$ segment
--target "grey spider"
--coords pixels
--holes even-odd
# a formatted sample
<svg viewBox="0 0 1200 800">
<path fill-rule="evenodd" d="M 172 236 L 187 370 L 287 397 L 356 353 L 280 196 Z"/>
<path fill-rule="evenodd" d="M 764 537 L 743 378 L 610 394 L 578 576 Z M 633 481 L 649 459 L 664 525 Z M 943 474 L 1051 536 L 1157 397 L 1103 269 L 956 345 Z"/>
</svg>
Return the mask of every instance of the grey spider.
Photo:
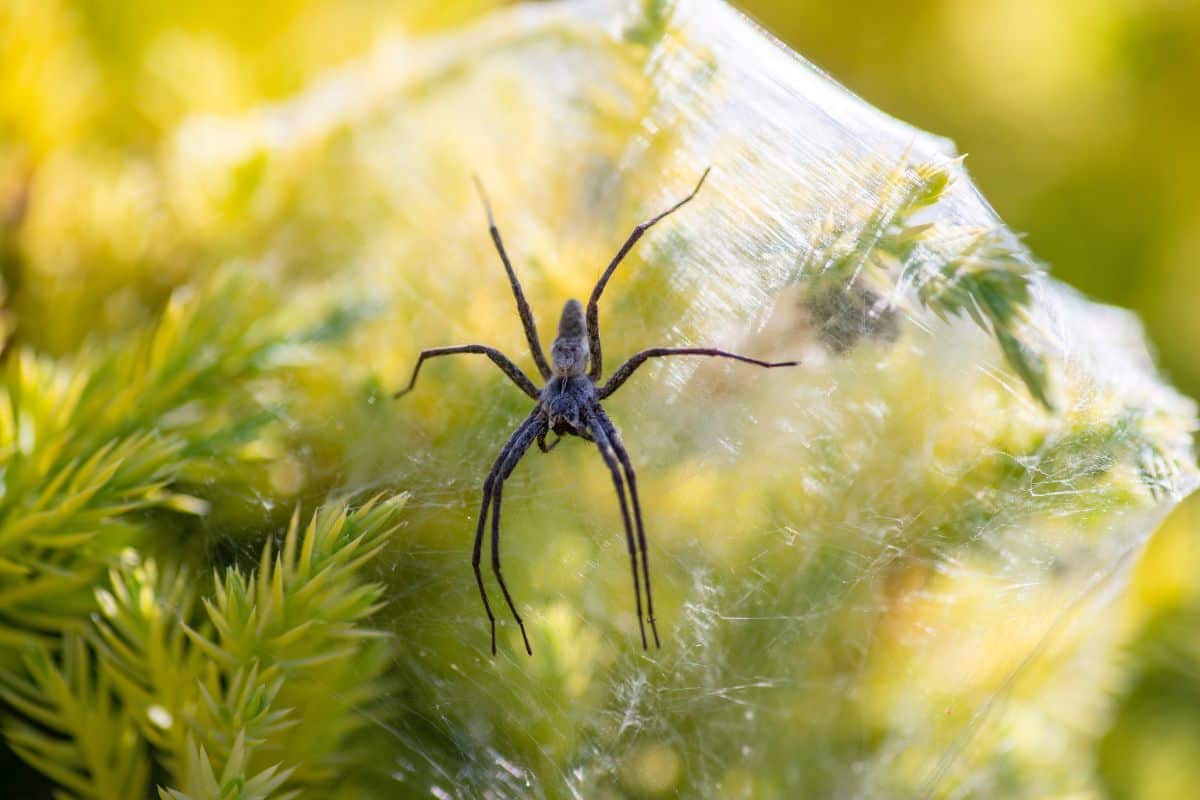
<svg viewBox="0 0 1200 800">
<path fill-rule="evenodd" d="M 464 353 L 485 354 L 522 390 L 536 402 L 532 412 L 506 442 L 484 482 L 482 503 L 475 536 L 472 563 L 483 605 L 491 627 L 491 652 L 496 655 L 496 624 L 480 569 L 482 544 L 490 503 L 492 508 L 492 568 L 508 606 L 521 631 L 527 653 L 533 655 L 524 624 L 514 604 L 501 571 L 499 544 L 502 486 L 533 442 L 546 454 L 566 436 L 577 436 L 596 444 L 611 473 L 621 510 L 634 583 L 636 608 L 643 649 L 648 649 L 644 620 L 650 624 L 656 647 L 661 648 L 653 609 L 646 539 L 633 464 L 615 427 L 601 406 L 601 401 L 613 394 L 646 360 L 657 357 L 683 355 L 727 358 L 768 368 L 797 365 L 796 361 L 768 362 L 713 348 L 661 347 L 640 351 L 618 368 L 603 385 L 598 385 L 603 370 L 598 322 L 598 300 L 616 268 L 648 229 L 696 197 L 710 171 L 706 169 L 691 193 L 669 209 L 637 225 L 602 274 L 591 293 L 586 310 L 578 300 L 571 299 L 564 305 L 549 364 L 542 350 L 533 317 L 501 239 L 486 192 L 478 178 L 474 179 L 487 215 L 490 233 L 507 274 L 534 362 L 545 384 L 540 390 L 522 370 L 500 351 L 479 343 L 426 349 L 421 352 L 408 385 L 394 394 L 397 399 L 413 389 L 422 365 L 429 358 Z M 646 617 L 643 613 L 638 568 L 639 550 L 646 597 Z M 636 529 L 636 548 L 625 488 L 627 483 Z M 556 439 L 547 446 L 546 434 L 552 431 Z"/>
</svg>

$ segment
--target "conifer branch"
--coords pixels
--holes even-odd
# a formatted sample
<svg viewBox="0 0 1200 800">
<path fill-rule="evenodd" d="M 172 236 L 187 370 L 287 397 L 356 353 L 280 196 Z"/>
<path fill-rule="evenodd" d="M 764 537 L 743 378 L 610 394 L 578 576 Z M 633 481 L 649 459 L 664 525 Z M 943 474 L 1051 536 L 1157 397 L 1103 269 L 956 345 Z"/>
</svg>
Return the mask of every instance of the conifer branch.
<svg viewBox="0 0 1200 800">
<path fill-rule="evenodd" d="M 145 742 L 140 738 L 128 708 L 119 701 L 115 688 L 102 671 L 96 671 L 94 654 L 82 636 L 67 633 L 57 662 L 45 646 L 28 646 L 23 654 L 24 676 L 11 671 L 0 671 L 0 699 L 23 716 L 7 719 L 2 728 L 6 739 L 17 755 L 75 796 L 100 800 L 122 800 L 145 796 L 151 770 Z"/>
<path fill-rule="evenodd" d="M 10 359 L 0 385 L 0 460 L 5 474 L 5 491 L 0 498 L 0 640 L 12 642 L 51 641 L 54 635 L 75 625 L 94 608 L 93 589 L 122 550 L 142 543 L 149 530 L 144 511 L 156 508 L 184 514 L 204 513 L 208 503 L 187 490 L 187 483 L 211 484 L 231 479 L 241 467 L 246 442 L 259 437 L 271 417 L 250 394 L 251 385 L 274 369 L 270 356 L 280 348 L 311 337 L 311 331 L 292 331 L 263 313 L 265 288 L 222 272 L 199 289 L 176 292 L 154 329 L 84 351 L 71 362 L 60 362 L 23 350 Z"/>
<path fill-rule="evenodd" d="M 1031 342 L 1028 330 L 1028 311 L 1032 304 L 1031 281 L 1037 269 L 1028 256 L 1014 245 L 1010 235 L 1000 229 L 947 230 L 944 226 L 920 221 L 919 213 L 941 201 L 952 180 L 950 167 L 930 164 L 911 165 L 905 160 L 878 187 L 875 204 L 855 223 L 828 220 L 817 232 L 798 270 L 813 282 L 810 304 L 821 325 L 842 335 L 849 329 L 888 333 L 890 306 L 900 292 L 912 291 L 920 304 L 944 320 L 951 316 L 965 316 L 995 337 L 1005 358 L 1035 398 L 1052 411 L 1045 358 Z M 850 326 L 836 317 L 848 313 L 865 318 Z M 863 302 L 846 302 L 846 294 L 861 293 Z M 832 343 L 839 351 L 854 343 L 840 339 Z M 841 301 L 831 304 L 827 293 L 834 292 Z"/>
<path fill-rule="evenodd" d="M 192 600 L 192 579 L 183 571 L 162 571 L 152 562 L 141 564 L 130 561 L 113 571 L 110 589 L 99 592 L 95 644 L 103 672 L 176 783 L 162 796 L 207 798 L 219 772 L 218 787 L 237 777 L 248 785 L 257 778 L 265 786 L 317 787 L 334 777 L 331 759 L 338 757 L 349 735 L 365 723 L 358 711 L 381 694 L 379 680 L 390 658 L 390 638 L 363 623 L 378 610 L 383 586 L 363 580 L 360 573 L 383 548 L 405 502 L 402 496 L 386 500 L 377 498 L 354 510 L 330 507 L 318 510 L 304 530 L 295 515 L 278 553 L 269 542 L 263 549 L 258 570 L 250 575 L 233 566 L 214 576 L 212 591 L 199 606 Z M 229 764 L 240 764 L 236 776 L 229 772 Z"/>
</svg>

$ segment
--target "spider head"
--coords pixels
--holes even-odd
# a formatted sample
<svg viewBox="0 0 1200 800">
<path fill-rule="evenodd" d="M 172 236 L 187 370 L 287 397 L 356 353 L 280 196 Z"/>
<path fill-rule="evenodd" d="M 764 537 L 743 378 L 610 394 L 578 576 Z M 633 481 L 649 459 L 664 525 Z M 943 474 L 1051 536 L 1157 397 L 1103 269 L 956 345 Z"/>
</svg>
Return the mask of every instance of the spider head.
<svg viewBox="0 0 1200 800">
<path fill-rule="evenodd" d="M 552 344 L 551 353 L 554 374 L 562 376 L 574 376 L 584 374 L 587 368 L 589 356 L 583 305 L 577 300 L 571 299 L 565 305 L 560 319 L 558 336 Z"/>
</svg>

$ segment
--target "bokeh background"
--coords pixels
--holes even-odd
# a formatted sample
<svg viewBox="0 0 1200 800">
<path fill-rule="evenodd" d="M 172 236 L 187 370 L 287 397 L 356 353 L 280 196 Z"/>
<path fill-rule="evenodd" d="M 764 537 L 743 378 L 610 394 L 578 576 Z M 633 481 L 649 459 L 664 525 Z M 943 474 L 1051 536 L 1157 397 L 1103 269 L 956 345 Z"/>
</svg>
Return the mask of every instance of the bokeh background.
<svg viewBox="0 0 1200 800">
<path fill-rule="evenodd" d="M 1200 3 L 1183 0 L 922 0 L 918 2 L 743 0 L 740 5 L 761 24 L 873 104 L 910 123 L 954 139 L 981 190 L 1057 276 L 1100 300 L 1135 309 L 1144 320 L 1170 380 L 1191 396 L 1200 396 L 1200 269 Z M 49 352 L 68 352 L 93 328 L 128 324 L 157 292 L 164 295 L 180 276 L 162 275 L 136 297 L 116 292 L 103 303 L 57 290 L 52 299 L 22 282 L 20 264 L 26 248 L 55 248 L 54 228 L 32 226 L 24 213 L 27 191 L 51 177 L 69 199 L 72 170 L 103 171 L 150 152 L 187 116 L 200 112 L 230 113 L 294 93 L 316 76 L 365 51 L 385 32 L 425 33 L 454 26 L 503 3 L 498 0 L 268 0 L 250 5 L 236 0 L 185 1 L 0 0 L 0 264 L 9 298 L 4 307 L 51 302 L 80 305 L 80 329 L 17 331 L 18 337 Z M 1124 608 L 1129 679 L 1114 696 L 1110 730 L 1097 744 L 1096 761 L 1111 797 L 1200 798 L 1200 550 L 1196 546 L 1200 501 L 1184 503 L 1151 542 Z M 123 286 L 122 262 L 135 269 L 134 259 L 113 258 L 112 287 Z"/>
</svg>

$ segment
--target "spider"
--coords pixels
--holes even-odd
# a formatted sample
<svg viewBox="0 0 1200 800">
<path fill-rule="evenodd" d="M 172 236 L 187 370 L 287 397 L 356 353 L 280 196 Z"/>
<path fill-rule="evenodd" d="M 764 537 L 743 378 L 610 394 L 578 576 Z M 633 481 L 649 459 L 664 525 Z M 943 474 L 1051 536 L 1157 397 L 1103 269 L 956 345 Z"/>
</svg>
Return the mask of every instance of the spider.
<svg viewBox="0 0 1200 800">
<path fill-rule="evenodd" d="M 614 271 L 648 229 L 696 197 L 710 171 L 706 169 L 690 194 L 669 209 L 637 225 L 602 274 L 593 289 L 586 308 L 576 299 L 567 300 L 561 315 L 557 337 L 552 343 L 549 363 L 542 350 L 532 313 L 505 249 L 485 189 L 477 177 L 473 178 L 487 216 L 490 234 L 505 269 L 533 360 L 545 384 L 540 390 L 516 364 L 497 349 L 477 343 L 421 350 L 408 385 L 394 394 L 397 399 L 413 389 L 426 359 L 464 353 L 485 355 L 536 403 L 530 415 L 519 425 L 500 452 L 484 482 L 472 558 L 475 577 L 491 630 L 491 653 L 496 655 L 496 623 L 480 569 L 483 539 L 490 504 L 492 524 L 491 557 L 493 573 L 522 635 L 527 654 L 532 655 L 529 638 L 502 574 L 499 545 L 502 487 L 533 442 L 547 454 L 566 436 L 576 436 L 596 444 L 610 472 L 619 503 L 632 571 L 636 609 L 643 650 L 648 649 L 645 624 L 648 620 L 656 647 L 661 648 L 653 607 L 646 541 L 634 467 L 617 429 L 602 408 L 601 401 L 615 393 L 647 359 L 668 356 L 708 356 L 732 359 L 766 368 L 798 365 L 796 361 L 768 362 L 714 348 L 662 347 L 646 349 L 631 357 L 601 385 L 602 355 L 598 319 L 598 301 Z M 639 552 L 646 599 L 646 614 L 644 618 L 638 568 Z M 554 432 L 555 440 L 547 445 L 547 433 Z M 633 506 L 632 524 L 626 486 Z"/>
</svg>

